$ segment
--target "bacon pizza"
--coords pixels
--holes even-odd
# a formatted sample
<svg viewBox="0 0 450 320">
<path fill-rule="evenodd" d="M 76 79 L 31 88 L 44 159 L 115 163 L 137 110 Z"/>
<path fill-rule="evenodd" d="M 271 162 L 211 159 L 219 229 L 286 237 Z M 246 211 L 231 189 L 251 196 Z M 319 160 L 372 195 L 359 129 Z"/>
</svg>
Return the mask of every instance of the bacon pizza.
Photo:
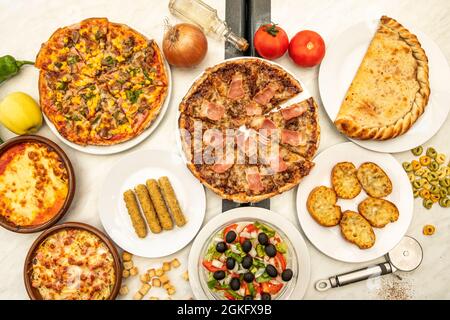
<svg viewBox="0 0 450 320">
<path fill-rule="evenodd" d="M 126 141 L 140 134 L 149 126 L 159 113 L 168 92 L 168 79 L 162 55 L 155 41 L 148 39 L 136 31 L 125 25 L 110 22 L 105 18 L 91 18 L 74 25 L 57 30 L 42 47 L 36 59 L 36 65 L 40 70 L 39 82 L 40 102 L 42 110 L 61 135 L 70 141 L 82 145 L 111 145 Z"/>
<path fill-rule="evenodd" d="M 223 198 L 239 202 L 257 202 L 293 188 L 307 175 L 314 166 L 312 159 L 318 148 L 320 133 L 317 104 L 312 98 L 288 106 L 284 106 L 292 98 L 302 92 L 301 85 L 293 76 L 277 65 L 255 58 L 247 58 L 227 61 L 207 70 L 192 86 L 180 104 L 179 128 L 183 150 L 188 161 L 187 165 L 196 178 Z"/>
</svg>

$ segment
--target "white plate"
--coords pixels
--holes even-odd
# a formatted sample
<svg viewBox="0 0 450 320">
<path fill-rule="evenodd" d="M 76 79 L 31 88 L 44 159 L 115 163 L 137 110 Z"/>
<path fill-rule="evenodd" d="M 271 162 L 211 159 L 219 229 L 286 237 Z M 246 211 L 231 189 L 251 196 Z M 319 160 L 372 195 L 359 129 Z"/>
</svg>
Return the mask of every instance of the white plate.
<svg viewBox="0 0 450 320">
<path fill-rule="evenodd" d="M 389 154 L 373 152 L 360 147 L 350 142 L 335 145 L 322 152 L 314 159 L 315 165 L 312 171 L 303 181 L 297 192 L 297 213 L 300 224 L 305 234 L 314 246 L 325 254 L 337 260 L 354 263 L 365 262 L 381 257 L 395 247 L 406 233 L 412 220 L 414 200 L 411 185 L 408 178 L 401 165 Z M 328 228 L 320 225 L 312 218 L 306 208 L 307 198 L 313 188 L 322 185 L 331 187 L 330 177 L 331 171 L 335 164 L 345 161 L 351 162 L 358 168 L 360 164 L 369 161 L 375 163 L 383 169 L 392 181 L 393 189 L 392 193 L 385 198 L 395 204 L 399 210 L 399 218 L 395 223 L 390 223 L 383 228 L 374 228 L 376 239 L 374 246 L 369 249 L 362 250 L 344 239 L 338 226 Z M 357 211 L 358 204 L 367 197 L 363 189 L 356 198 L 348 200 L 339 199 L 337 204 L 341 206 L 342 211 L 349 210 Z"/>
<path fill-rule="evenodd" d="M 143 131 L 140 135 L 129 140 L 121 143 L 109 146 L 99 146 L 89 145 L 85 146 L 79 145 L 68 140 L 61 135 L 51 121 L 44 114 L 44 118 L 46 123 L 50 129 L 62 142 L 76 150 L 89 154 L 100 155 L 106 155 L 113 154 L 125 151 L 134 147 L 142 142 L 151 135 L 153 131 L 157 128 L 168 108 L 170 101 L 172 90 L 172 85 L 171 72 L 170 67 L 166 60 L 163 57 L 168 78 L 168 83 L 169 83 L 167 95 L 159 113 L 155 120 L 151 123 L 149 127 Z"/>
<path fill-rule="evenodd" d="M 133 254 L 144 257 L 153 258 L 166 256 L 178 251 L 190 243 L 202 225 L 205 216 L 206 202 L 204 188 L 189 172 L 179 155 L 160 150 L 141 150 L 125 156 L 115 164 L 108 175 L 101 189 L 98 200 L 98 210 L 102 224 L 109 236 L 123 249 Z M 131 223 L 123 198 L 123 193 L 139 184 L 145 184 L 146 180 L 152 178 L 156 179 L 162 176 L 167 176 L 172 184 L 181 208 L 187 219 L 187 224 L 181 227 L 174 226 L 173 230 L 163 231 L 159 234 L 153 234 L 149 231 L 147 237 L 142 239 L 137 236 Z"/>
<path fill-rule="evenodd" d="M 417 36 L 428 57 L 431 94 L 429 102 L 424 113 L 406 133 L 396 138 L 384 141 L 364 140 L 351 139 L 352 141 L 368 149 L 380 152 L 386 152 L 390 153 L 406 151 L 424 143 L 436 134 L 445 121 L 450 109 L 450 86 L 450 70 L 446 58 L 435 43 L 427 36 L 413 27 L 409 30 Z M 367 22 L 361 22 L 352 26 L 337 36 L 327 49 L 325 57 L 321 65 L 319 75 L 319 86 L 321 98 L 326 111 L 333 122 L 338 113 L 342 101 L 354 77 L 379 23 L 379 19 Z"/>
<path fill-rule="evenodd" d="M 288 299 L 302 299 L 308 287 L 310 279 L 310 259 L 308 250 L 304 240 L 294 225 L 285 218 L 277 213 L 266 209 L 255 207 L 240 207 L 218 215 L 209 221 L 202 229 L 194 241 L 189 255 L 188 266 L 190 284 L 196 300 L 205 300 L 209 298 L 202 289 L 201 281 L 205 281 L 199 277 L 199 272 L 202 250 L 206 242 L 215 231 L 222 225 L 238 220 L 256 220 L 269 223 L 284 233 L 291 243 L 297 257 L 298 266 L 297 270 L 298 278 L 296 285 Z"/>
</svg>

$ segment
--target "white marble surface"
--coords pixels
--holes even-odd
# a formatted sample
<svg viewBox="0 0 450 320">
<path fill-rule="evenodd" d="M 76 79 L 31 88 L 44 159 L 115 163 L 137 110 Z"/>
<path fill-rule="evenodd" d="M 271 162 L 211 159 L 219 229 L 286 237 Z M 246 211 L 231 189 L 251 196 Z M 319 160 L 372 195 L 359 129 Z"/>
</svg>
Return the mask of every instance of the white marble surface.
<svg viewBox="0 0 450 320">
<path fill-rule="evenodd" d="M 320 293 L 312 287 L 316 280 L 362 266 L 337 262 L 321 254 L 308 242 L 311 256 L 312 270 L 311 281 L 306 299 L 380 299 L 384 297 L 398 297 L 418 299 L 450 299 L 450 212 L 436 206 L 430 211 L 425 211 L 417 199 L 414 218 L 408 234 L 419 240 L 424 249 L 424 261 L 418 270 L 408 274 L 402 274 L 403 280 L 390 276 Z M 25 59 L 33 59 L 40 45 L 57 27 L 67 25 L 92 16 L 105 16 L 114 21 L 126 23 L 161 43 L 164 17 L 169 16 L 172 21 L 176 21 L 167 10 L 167 1 L 151 0 L 130 0 L 126 2 L 115 0 L 72 0 L 68 1 L 46 0 L 0 1 L 0 19 L 8 28 L 0 28 L 1 49 L 0 55 L 9 54 Z M 321 33 L 327 43 L 336 33 L 357 21 L 376 18 L 384 13 L 392 16 L 410 26 L 415 26 L 426 33 L 440 46 L 446 57 L 450 59 L 450 3 L 445 0 L 411 1 L 332 1 L 318 0 L 314 1 L 272 0 L 272 20 L 280 23 L 290 36 L 303 29 L 312 29 Z M 96 203 L 101 184 L 110 168 L 125 153 L 109 156 L 95 156 L 83 154 L 65 146 L 44 126 L 38 133 L 59 143 L 73 161 L 77 178 L 77 193 L 71 209 L 63 221 L 82 221 L 101 228 L 96 207 Z M 209 47 L 207 58 L 195 69 L 188 70 L 172 69 L 172 75 L 174 80 L 173 93 L 168 111 L 157 130 L 144 142 L 132 150 L 157 148 L 177 152 L 175 145 L 176 111 L 178 103 L 189 87 L 192 80 L 205 68 L 223 60 L 223 42 L 208 37 Z M 23 262 L 29 247 L 38 234 L 22 235 L 0 229 L 0 299 L 27 299 L 22 276 Z M 188 284 L 181 279 L 181 273 L 186 270 L 186 262 L 189 251 L 188 247 L 170 257 L 163 259 L 134 259 L 141 270 L 158 266 L 162 261 L 177 256 L 183 264 L 179 269 L 171 272 L 170 276 L 178 291 L 174 298 L 189 298 L 191 294 Z M 20 75 L 0 87 L 0 98 L 13 91 L 25 91 L 37 98 L 37 70 L 27 67 Z M 318 69 L 303 69 L 296 67 L 286 55 L 277 61 L 293 71 L 305 84 L 316 99 L 320 102 L 317 81 Z M 295 190 L 273 198 L 272 209 L 282 214 L 298 226 L 295 210 Z M 345 140 L 335 130 L 321 106 L 320 113 L 320 122 L 322 129 L 321 150 Z M 450 121 L 448 118 L 442 129 L 425 146 L 431 145 L 450 156 L 448 140 L 450 132 Z M 221 211 L 221 200 L 215 195 L 207 190 L 207 220 Z M 421 234 L 422 226 L 429 223 L 436 225 L 437 231 L 433 237 L 425 237 Z M 220 16 L 224 18 L 225 2 L 218 0 L 206 1 L 217 8 Z M 137 289 L 139 280 L 135 278 L 125 281 L 130 288 L 130 297 Z M 385 289 L 391 286 L 405 289 L 403 295 L 395 296 Z M 148 296 L 166 297 L 163 289 L 152 289 Z M 412 157 L 408 152 L 394 155 L 400 161 L 408 160 Z M 0 137 L 7 138 L 15 136 L 4 128 L 0 128 Z"/>
</svg>

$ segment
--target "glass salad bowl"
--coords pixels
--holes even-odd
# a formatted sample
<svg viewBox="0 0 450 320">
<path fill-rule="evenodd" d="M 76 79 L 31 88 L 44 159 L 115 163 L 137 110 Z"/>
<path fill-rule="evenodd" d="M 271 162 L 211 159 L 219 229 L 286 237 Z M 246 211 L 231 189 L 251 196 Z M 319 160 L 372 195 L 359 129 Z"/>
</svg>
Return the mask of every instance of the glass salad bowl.
<svg viewBox="0 0 450 320">
<path fill-rule="evenodd" d="M 202 246 L 198 261 L 198 276 L 202 290 L 208 299 L 217 300 L 241 300 L 250 298 L 260 300 L 271 299 L 284 300 L 290 297 L 297 284 L 298 278 L 298 261 L 297 254 L 285 233 L 263 219 L 257 219 L 245 217 L 234 219 L 222 224 L 214 230 Z M 236 238 L 230 244 L 225 238 L 230 229 L 236 233 Z M 277 276 L 273 277 L 273 267 L 269 276 L 266 268 L 270 263 L 277 271 Z M 245 281 L 244 274 L 251 272 L 255 280 L 249 282 Z M 267 236 L 267 242 L 262 239 L 265 245 L 261 244 L 258 236 L 264 232 Z M 248 267 L 248 257 L 246 268 L 242 259 L 247 256 L 251 256 L 251 267 Z M 284 279 L 291 278 L 286 282 L 281 277 L 282 271 L 290 268 L 292 276 L 288 275 L 289 271 L 284 274 Z M 235 266 L 231 270 L 226 261 L 230 258 L 235 261 Z M 232 278 L 239 278 L 239 289 L 235 280 L 233 289 L 231 284 Z M 269 257 L 265 248 L 268 244 L 272 244 Z M 217 251 L 216 247 L 219 242 L 221 243 L 219 248 L 221 252 Z M 215 278 L 215 271 L 220 271 L 217 275 L 219 279 Z M 251 242 L 251 250 L 249 250 L 248 240 Z M 248 239 L 244 249 L 243 242 Z M 274 256 L 274 247 L 277 255 Z"/>
</svg>

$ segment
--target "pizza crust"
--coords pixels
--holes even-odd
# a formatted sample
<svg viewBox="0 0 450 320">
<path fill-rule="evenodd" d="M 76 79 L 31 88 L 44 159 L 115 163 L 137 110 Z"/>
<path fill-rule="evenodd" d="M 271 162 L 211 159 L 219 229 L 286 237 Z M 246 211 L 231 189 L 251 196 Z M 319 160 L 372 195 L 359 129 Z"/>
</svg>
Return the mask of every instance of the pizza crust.
<svg viewBox="0 0 450 320">
<path fill-rule="evenodd" d="M 366 139 L 383 140 L 394 138 L 407 132 L 423 113 L 428 102 L 430 93 L 428 59 L 416 36 L 410 32 L 394 19 L 384 16 L 380 19 L 380 26 L 370 46 L 342 104 L 338 115 L 335 121 L 336 126 L 340 132 L 352 138 L 366 140 Z M 384 120 L 382 115 L 371 125 L 369 125 L 367 119 L 370 115 L 371 110 L 375 109 L 376 100 L 382 98 L 376 95 L 369 98 L 372 99 L 368 101 L 358 96 L 364 87 L 364 80 L 369 78 L 368 70 L 363 68 L 372 56 L 372 48 L 375 46 L 374 41 L 381 42 L 380 38 L 383 34 L 398 35 L 398 39 L 409 47 L 416 64 L 415 74 L 416 74 L 417 91 L 410 101 L 409 110 L 403 115 L 393 121 L 388 117 L 392 112 L 394 103 L 391 103 L 391 107 L 383 110 L 388 115 Z M 399 91 L 402 88 L 393 88 L 393 90 Z M 386 35 L 386 41 L 391 40 Z M 410 67 L 404 65 L 403 69 Z M 404 99 L 410 99 L 404 95 Z M 372 77 L 377 77 L 377 75 L 372 75 Z M 368 104 L 367 108 L 364 104 Z M 373 112 L 380 112 L 376 110 Z M 404 71 L 399 69 L 400 72 Z"/>
</svg>

